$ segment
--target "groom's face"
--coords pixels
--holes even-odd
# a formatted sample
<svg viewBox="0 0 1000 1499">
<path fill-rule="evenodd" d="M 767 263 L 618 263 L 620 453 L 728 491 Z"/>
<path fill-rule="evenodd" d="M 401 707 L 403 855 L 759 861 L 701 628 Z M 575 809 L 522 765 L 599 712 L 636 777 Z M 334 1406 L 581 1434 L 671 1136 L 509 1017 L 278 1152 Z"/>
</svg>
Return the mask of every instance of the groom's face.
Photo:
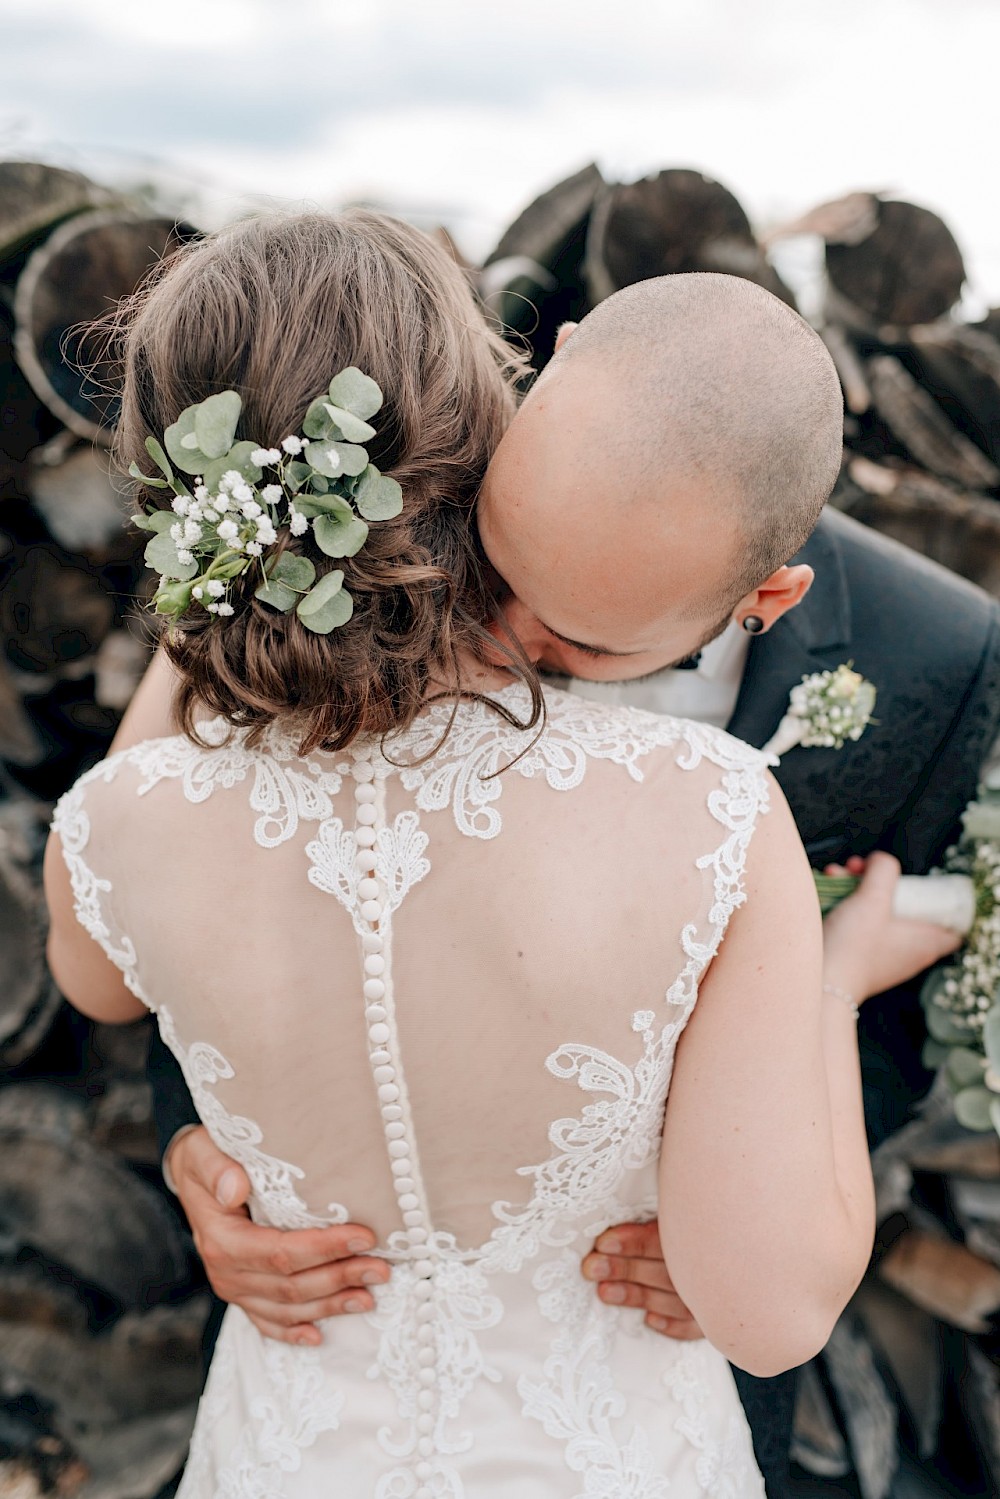
<svg viewBox="0 0 1000 1499">
<path fill-rule="evenodd" d="M 490 465 L 478 507 L 480 536 L 487 557 L 509 590 L 502 610 L 530 657 L 551 670 L 591 680 L 622 680 L 647 675 L 686 657 L 724 629 L 730 613 L 719 605 L 733 571 L 736 544 L 726 506 L 715 503 L 705 481 L 669 479 L 661 473 L 645 471 L 626 435 L 634 421 L 622 395 L 617 411 L 613 391 L 596 390 L 583 369 L 568 366 L 557 381 L 542 382 L 517 414 Z"/>
</svg>

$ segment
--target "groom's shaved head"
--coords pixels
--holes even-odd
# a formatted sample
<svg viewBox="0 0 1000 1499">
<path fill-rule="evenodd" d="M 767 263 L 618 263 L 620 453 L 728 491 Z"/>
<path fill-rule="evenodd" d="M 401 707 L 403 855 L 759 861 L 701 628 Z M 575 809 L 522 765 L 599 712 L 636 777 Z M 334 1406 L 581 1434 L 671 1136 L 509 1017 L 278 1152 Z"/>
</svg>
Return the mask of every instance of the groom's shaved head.
<svg viewBox="0 0 1000 1499">
<path fill-rule="evenodd" d="M 607 657 L 633 657 L 608 675 L 629 676 L 667 661 L 716 634 L 733 608 L 794 556 L 814 527 L 840 469 L 843 402 L 834 366 L 819 336 L 784 303 L 751 282 L 725 275 L 690 273 L 632 284 L 600 305 L 575 329 L 530 392 L 494 456 L 479 503 L 480 529 L 486 553 L 523 608 L 518 630 L 533 616 L 557 639 L 601 647 Z M 692 639 L 691 620 L 699 623 L 703 640 Z"/>
<path fill-rule="evenodd" d="M 773 295 L 747 280 L 722 274 L 682 274 L 636 283 L 604 302 L 581 323 L 548 367 L 547 378 L 559 378 L 560 368 L 599 369 L 618 386 L 629 409 L 626 427 L 601 437 L 619 461 L 636 497 L 647 495 L 651 484 L 672 478 L 697 480 L 703 501 L 729 513 L 745 550 L 732 593 L 733 602 L 797 553 L 813 529 L 839 473 L 842 451 L 842 394 L 835 368 L 823 342 L 801 317 Z"/>
</svg>

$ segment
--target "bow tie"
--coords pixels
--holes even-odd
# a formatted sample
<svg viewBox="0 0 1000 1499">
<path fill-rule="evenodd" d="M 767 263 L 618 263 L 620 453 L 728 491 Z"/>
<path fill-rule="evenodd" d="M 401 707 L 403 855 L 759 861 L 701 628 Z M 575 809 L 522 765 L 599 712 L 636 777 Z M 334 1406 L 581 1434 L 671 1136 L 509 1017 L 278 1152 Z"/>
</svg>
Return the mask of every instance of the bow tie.
<svg viewBox="0 0 1000 1499">
<path fill-rule="evenodd" d="M 692 655 L 676 663 L 672 669 L 679 671 L 697 670 L 701 659 L 701 652 L 699 651 Z"/>
</svg>

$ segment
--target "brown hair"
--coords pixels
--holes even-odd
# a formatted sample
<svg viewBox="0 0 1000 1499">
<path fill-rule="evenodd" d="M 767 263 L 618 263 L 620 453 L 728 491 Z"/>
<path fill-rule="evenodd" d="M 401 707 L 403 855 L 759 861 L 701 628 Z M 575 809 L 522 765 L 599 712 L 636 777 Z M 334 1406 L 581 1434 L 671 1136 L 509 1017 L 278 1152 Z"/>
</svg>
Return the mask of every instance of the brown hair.
<svg viewBox="0 0 1000 1499">
<path fill-rule="evenodd" d="M 252 597 L 256 579 L 249 574 L 233 588 L 234 617 L 219 621 L 195 607 L 163 641 L 181 680 L 178 710 L 184 731 L 195 738 L 194 717 L 201 704 L 251 733 L 252 741 L 277 718 L 295 718 L 301 751 L 343 748 L 360 735 L 387 734 L 410 725 L 434 681 L 459 682 L 462 652 L 482 660 L 498 643 L 486 631 L 494 604 L 474 525 L 474 505 L 488 462 L 514 410 L 513 384 L 522 372 L 509 347 L 487 327 L 461 269 L 432 239 L 397 219 L 354 208 L 337 216 L 316 214 L 250 219 L 176 253 L 124 311 L 122 408 L 115 449 L 122 464 L 149 467 L 143 444 L 149 433 L 159 437 L 184 408 L 224 389 L 237 389 L 244 403 L 237 435 L 269 448 L 300 429 L 305 410 L 341 368 L 354 364 L 373 378 L 385 394 L 370 459 L 401 484 L 405 503 L 398 519 L 374 524 L 360 553 L 333 563 L 315 548 L 309 532 L 297 539 L 282 533 L 284 546 L 308 554 L 320 573 L 341 566 L 356 606 L 350 622 L 326 636 L 313 634 L 293 615 L 281 615 Z M 534 725 L 542 709 L 535 671 L 512 640 L 503 654 L 531 691 Z M 162 492 L 139 490 L 144 509 L 166 505 Z"/>
</svg>

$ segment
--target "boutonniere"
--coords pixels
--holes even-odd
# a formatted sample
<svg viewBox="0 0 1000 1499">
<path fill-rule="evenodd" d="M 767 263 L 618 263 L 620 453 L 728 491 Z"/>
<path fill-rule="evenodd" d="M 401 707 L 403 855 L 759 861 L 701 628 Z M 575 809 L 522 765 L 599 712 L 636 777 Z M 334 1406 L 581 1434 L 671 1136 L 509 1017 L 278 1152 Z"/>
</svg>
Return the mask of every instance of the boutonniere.
<svg viewBox="0 0 1000 1499">
<path fill-rule="evenodd" d="M 857 741 L 871 721 L 876 698 L 875 686 L 846 663 L 833 669 L 805 676 L 791 691 L 787 709 L 773 736 L 763 747 L 763 752 L 779 757 L 797 746 L 841 749 L 847 741 Z"/>
</svg>

